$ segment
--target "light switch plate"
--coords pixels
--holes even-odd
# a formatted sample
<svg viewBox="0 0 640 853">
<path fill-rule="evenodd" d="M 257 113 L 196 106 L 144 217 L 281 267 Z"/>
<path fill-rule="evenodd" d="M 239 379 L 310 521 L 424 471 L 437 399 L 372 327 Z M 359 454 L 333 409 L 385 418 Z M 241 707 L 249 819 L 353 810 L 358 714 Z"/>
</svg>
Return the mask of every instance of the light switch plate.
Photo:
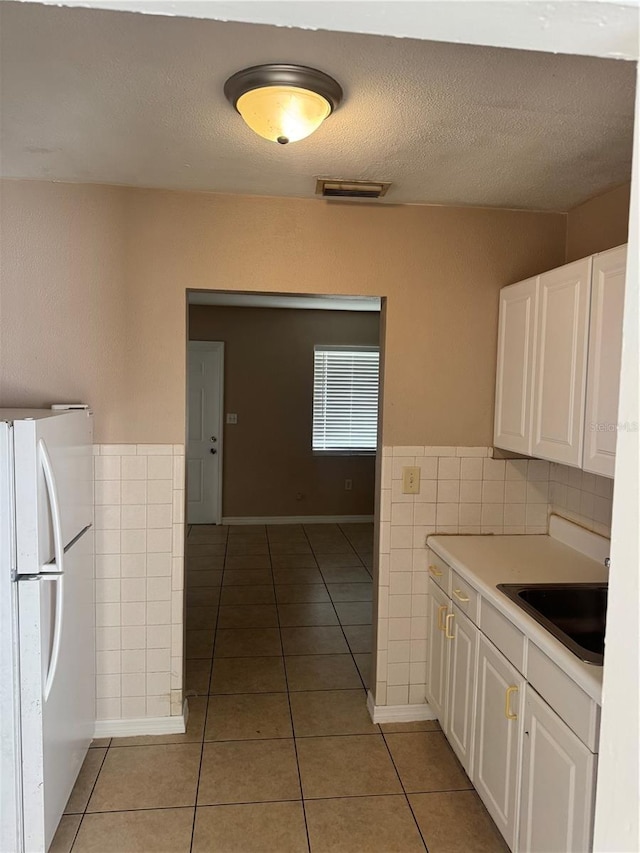
<svg viewBox="0 0 640 853">
<path fill-rule="evenodd" d="M 238 415 L 235 413 L 227 413 L 226 418 L 226 423 L 229 424 L 237 424 L 238 422 Z"/>
<path fill-rule="evenodd" d="M 420 467 L 403 467 L 403 494 L 419 494 L 420 490 Z"/>
</svg>

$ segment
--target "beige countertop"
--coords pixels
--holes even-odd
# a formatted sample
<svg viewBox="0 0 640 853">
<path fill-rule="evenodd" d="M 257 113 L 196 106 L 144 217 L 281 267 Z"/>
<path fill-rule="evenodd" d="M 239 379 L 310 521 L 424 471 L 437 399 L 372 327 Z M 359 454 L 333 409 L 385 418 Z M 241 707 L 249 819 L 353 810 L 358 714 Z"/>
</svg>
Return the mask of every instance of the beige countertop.
<svg viewBox="0 0 640 853">
<path fill-rule="evenodd" d="M 590 582 L 607 582 L 608 572 L 601 560 L 588 556 L 548 535 L 499 535 L 492 536 L 435 535 L 428 538 L 427 545 L 495 607 L 521 630 L 527 638 L 546 654 L 593 699 L 601 704 L 602 667 L 584 663 L 541 625 L 495 587 L 499 584 Z"/>
</svg>

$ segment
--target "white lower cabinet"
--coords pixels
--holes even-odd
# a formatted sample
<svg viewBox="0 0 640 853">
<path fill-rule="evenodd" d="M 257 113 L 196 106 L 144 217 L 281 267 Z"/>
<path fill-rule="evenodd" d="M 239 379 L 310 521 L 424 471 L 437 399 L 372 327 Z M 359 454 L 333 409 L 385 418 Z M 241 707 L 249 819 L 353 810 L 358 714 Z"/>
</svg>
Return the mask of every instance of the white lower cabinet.
<svg viewBox="0 0 640 853">
<path fill-rule="evenodd" d="M 590 850 L 595 772 L 595 757 L 579 739 L 535 691 L 527 684 L 524 713 L 522 780 L 518 853 L 583 853 Z"/>
<path fill-rule="evenodd" d="M 427 700 L 441 723 L 443 730 L 466 772 L 471 777 L 473 730 L 478 638 L 479 631 L 465 615 L 430 578 L 428 583 L 429 601 L 428 655 L 427 666 Z"/>
<path fill-rule="evenodd" d="M 592 728 L 596 705 L 567 674 L 562 673 L 511 621 L 443 561 L 434 564 L 428 583 L 428 640 L 426 697 L 448 740 L 509 847 L 513 853 L 589 853 L 591 847 L 596 756 L 591 752 L 598 740 Z M 563 720 L 540 694 L 544 695 L 563 715 Z M 455 604 L 445 588 L 459 601 Z"/>
<path fill-rule="evenodd" d="M 453 610 L 445 619 L 445 639 L 449 644 L 449 680 L 444 732 L 468 775 L 472 776 L 473 743 L 478 639 L 479 631 L 457 606 L 453 604 Z"/>
<path fill-rule="evenodd" d="M 449 598 L 430 577 L 428 583 L 428 641 L 427 664 L 427 698 L 432 709 L 442 724 L 444 719 L 447 691 L 448 662 L 447 657 L 448 650 L 444 627 L 446 618 L 449 608 Z"/>
<path fill-rule="evenodd" d="M 481 633 L 479 647 L 477 698 L 473 771 L 472 780 L 486 807 L 511 849 L 516 850 L 517 813 L 518 804 L 521 736 L 521 714 L 524 680 L 520 674 L 493 645 Z"/>
</svg>

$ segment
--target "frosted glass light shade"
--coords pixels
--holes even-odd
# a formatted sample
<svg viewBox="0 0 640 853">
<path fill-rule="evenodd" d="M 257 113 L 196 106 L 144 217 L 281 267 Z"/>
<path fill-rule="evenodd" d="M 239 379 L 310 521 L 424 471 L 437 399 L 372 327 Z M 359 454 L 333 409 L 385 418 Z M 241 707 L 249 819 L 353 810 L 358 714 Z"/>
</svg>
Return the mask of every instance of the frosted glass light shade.
<svg viewBox="0 0 640 853">
<path fill-rule="evenodd" d="M 283 144 L 300 140 L 308 136 L 316 130 L 332 111 L 332 105 L 321 95 L 306 89 L 292 86 L 276 85 L 253 89 L 240 96 L 236 103 L 236 107 L 246 124 L 256 133 L 265 139 Z"/>
</svg>

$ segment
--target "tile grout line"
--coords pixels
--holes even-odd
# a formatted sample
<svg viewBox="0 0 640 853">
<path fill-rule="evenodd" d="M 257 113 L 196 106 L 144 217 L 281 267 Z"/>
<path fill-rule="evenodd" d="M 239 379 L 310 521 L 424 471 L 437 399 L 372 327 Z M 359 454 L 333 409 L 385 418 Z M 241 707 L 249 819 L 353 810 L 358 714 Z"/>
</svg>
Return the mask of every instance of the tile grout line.
<svg viewBox="0 0 640 853">
<path fill-rule="evenodd" d="M 428 848 L 415 814 L 400 773 L 396 765 L 392 752 L 385 736 L 385 732 L 381 730 L 382 737 L 391 760 L 401 785 L 405 800 L 413 818 L 420 837 L 428 853 Z"/>
<path fill-rule="evenodd" d="M 373 574 L 371 570 L 367 567 L 359 552 L 358 548 L 354 545 L 348 535 L 344 531 L 341 524 L 337 524 L 342 534 L 348 541 L 350 546 L 360 561 L 362 565 L 370 576 L 373 582 Z"/>
<path fill-rule="evenodd" d="M 221 576 L 220 591 L 216 611 L 216 619 L 211 656 L 211 662 L 209 670 L 209 683 L 207 687 L 207 694 L 202 733 L 200 753 L 200 757 L 193 810 L 193 819 L 190 843 L 190 853 L 193 849 L 197 811 L 198 798 L 200 782 L 204 753 L 206 728 L 209 710 L 209 692 L 212 675 L 218 624 L 220 606 L 222 594 L 222 585 L 224 577 L 229 538 L 229 531 L 227 528 L 227 534 L 225 540 L 225 551 Z"/>
<path fill-rule="evenodd" d="M 403 793 L 404 797 L 413 819 L 425 849 L 428 853 L 428 849 L 426 843 L 410 802 L 403 782 L 386 739 L 385 734 L 381 727 L 378 724 L 377 729 L 379 734 L 381 735 Z M 365 697 L 367 689 L 359 669 L 357 666 L 353 652 L 345 634 L 343 625 L 336 610 L 336 616 L 337 616 L 354 663 L 365 688 Z M 363 568 L 368 571 L 362 560 Z M 330 596 L 333 605 L 335 610 L 335 604 Z M 321 574 L 324 581 L 324 576 L 321 570 Z M 344 536 L 344 532 L 340 526 L 341 531 Z M 357 553 L 358 559 L 362 558 Z"/>
<path fill-rule="evenodd" d="M 333 800 L 349 800 L 396 797 L 404 798 L 408 795 L 403 792 L 395 793 L 375 793 L 340 795 L 308 797 L 307 800 L 311 802 Z M 88 815 L 130 813 L 136 813 L 152 811 L 194 810 L 194 805 L 180 805 L 176 806 L 155 806 L 151 808 L 131 808 L 104 810 L 88 813 Z M 274 803 L 282 803 L 286 802 L 299 803 L 302 799 L 278 799 L 276 800 L 249 800 L 238 802 L 225 802 L 209 804 L 204 804 L 198 808 L 216 809 L 239 805 L 268 805 Z M 472 789 L 464 788 L 462 789 L 447 789 L 428 791 L 417 791 L 408 793 L 424 796 L 428 796 L 432 794 L 455 794 L 470 793 Z M 67 817 L 77 817 L 77 814 L 67 815 Z"/>
<path fill-rule="evenodd" d="M 278 623 L 278 630 L 282 655 L 282 663 L 284 674 L 288 708 L 290 718 L 292 739 L 293 743 L 300 794 L 300 798 L 303 814 L 308 851 L 311 851 L 311 846 L 305 805 L 305 801 L 299 760 L 295 727 L 293 716 L 284 649 L 282 638 L 282 633 L 280 621 L 280 617 L 272 568 L 272 574 L 273 592 L 276 603 L 276 616 Z M 269 562 L 272 563 L 271 554 L 271 545 L 268 533 L 268 526 L 266 526 L 267 546 L 269 554 Z"/>
<path fill-rule="evenodd" d="M 358 673 L 359 678 L 365 692 L 365 703 L 366 699 L 367 687 L 364 682 L 362 675 L 355 659 L 354 653 L 351 647 L 338 612 L 335 607 L 335 602 L 334 602 L 321 569 L 318 564 L 316 554 L 311 541 L 308 537 L 305 526 L 303 524 L 303 530 L 309 542 L 315 560 L 318 565 L 318 570 L 323 580 L 323 584 L 332 606 L 344 639 L 353 663 Z M 373 631 L 373 627 L 371 623 L 371 632 Z M 379 726 L 377 731 L 380 731 Z"/>
<path fill-rule="evenodd" d="M 72 853 L 74 847 L 84 819 L 87 813 L 87 809 L 96 786 L 103 767 L 113 739 L 110 739 L 109 745 L 106 748 L 97 774 L 88 797 L 83 811 L 81 814 L 80 820 L 76 829 L 70 849 L 70 853 Z"/>
</svg>

